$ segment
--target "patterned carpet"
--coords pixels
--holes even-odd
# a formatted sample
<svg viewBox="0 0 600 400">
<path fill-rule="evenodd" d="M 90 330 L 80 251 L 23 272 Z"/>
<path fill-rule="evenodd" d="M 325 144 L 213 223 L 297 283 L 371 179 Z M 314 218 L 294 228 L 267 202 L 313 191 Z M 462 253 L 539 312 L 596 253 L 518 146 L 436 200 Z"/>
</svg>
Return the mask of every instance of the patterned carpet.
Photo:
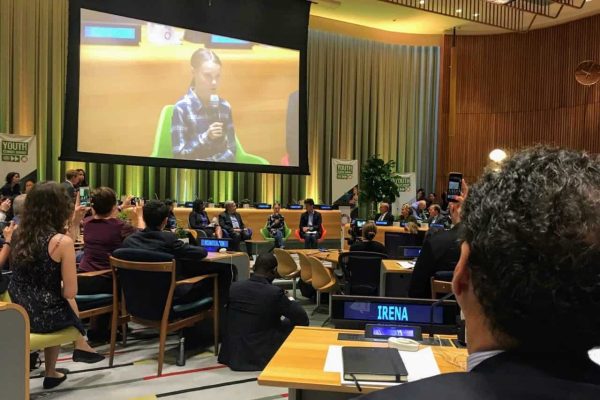
<svg viewBox="0 0 600 400">
<path fill-rule="evenodd" d="M 259 386 L 256 381 L 260 372 L 236 372 L 218 363 L 212 347 L 190 350 L 186 348 L 187 358 L 185 366 L 179 367 L 175 365 L 178 339 L 176 334 L 168 337 L 163 374 L 160 378 L 156 378 L 157 364 L 158 340 L 156 332 L 145 330 L 133 325 L 133 334 L 125 347 L 118 344 L 113 368 L 108 368 L 108 359 L 96 364 L 73 363 L 71 359 L 72 348 L 66 347 L 62 349 L 57 367 L 69 369 L 68 379 L 54 390 L 44 390 L 42 386 L 42 377 L 43 369 L 36 369 L 31 372 L 30 389 L 31 399 L 90 400 L 145 400 L 162 398 L 173 399 L 196 399 L 201 397 L 209 399 L 264 400 L 287 398 L 287 389 Z M 310 316 L 315 305 L 299 295 L 299 300 Z M 320 325 L 328 315 L 318 313 L 311 317 L 311 325 Z M 95 347 L 101 354 L 108 354 L 109 346 L 105 344 Z M 210 326 L 204 330 L 210 332 Z"/>
</svg>

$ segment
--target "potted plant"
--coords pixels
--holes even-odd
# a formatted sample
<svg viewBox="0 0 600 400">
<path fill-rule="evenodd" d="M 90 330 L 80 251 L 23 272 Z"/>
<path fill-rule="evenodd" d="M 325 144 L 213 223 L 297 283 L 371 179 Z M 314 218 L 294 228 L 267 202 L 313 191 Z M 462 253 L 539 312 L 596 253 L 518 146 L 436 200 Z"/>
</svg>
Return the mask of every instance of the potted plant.
<svg viewBox="0 0 600 400">
<path fill-rule="evenodd" d="M 210 208 L 214 208 L 215 204 L 214 203 L 214 199 L 211 197 L 210 196 L 207 200 L 207 207 Z"/>
<path fill-rule="evenodd" d="M 188 232 L 184 229 L 180 227 L 177 227 L 175 231 L 175 233 L 178 239 L 183 242 L 185 243 L 189 243 L 189 241 Z"/>
<path fill-rule="evenodd" d="M 368 213 L 370 218 L 374 218 L 376 211 L 376 204 L 384 200 L 393 203 L 395 200 L 399 190 L 397 185 L 393 178 L 395 171 L 395 162 L 393 159 L 386 162 L 377 155 L 372 155 L 366 161 L 361 169 L 360 199 L 366 202 L 370 207 Z"/>
</svg>

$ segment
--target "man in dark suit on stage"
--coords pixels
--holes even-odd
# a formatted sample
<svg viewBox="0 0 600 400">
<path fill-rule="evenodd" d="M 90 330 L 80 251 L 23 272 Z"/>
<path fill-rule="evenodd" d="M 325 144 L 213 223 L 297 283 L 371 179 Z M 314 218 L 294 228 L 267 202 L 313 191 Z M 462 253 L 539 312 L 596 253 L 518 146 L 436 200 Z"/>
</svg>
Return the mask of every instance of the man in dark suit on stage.
<svg viewBox="0 0 600 400">
<path fill-rule="evenodd" d="M 376 215 L 375 220 L 375 221 L 379 223 L 384 222 L 387 224 L 384 226 L 392 226 L 394 222 L 394 217 L 392 213 L 390 211 L 390 207 L 389 203 L 383 202 L 379 205 L 379 209 L 380 213 Z"/>
<path fill-rule="evenodd" d="M 460 256 L 459 230 L 460 228 L 460 206 L 456 203 L 451 203 L 449 207 L 452 218 L 456 223 L 451 230 L 438 232 L 431 235 L 427 235 L 413 271 L 408 292 L 409 297 L 416 298 L 431 298 L 431 279 L 437 272 L 446 271 L 454 271 L 456 265 Z M 431 207 L 438 206 L 433 204 Z"/>
<path fill-rule="evenodd" d="M 207 252 L 203 247 L 190 245 L 179 240 L 173 232 L 163 230 L 167 223 L 169 208 L 160 200 L 148 200 L 143 207 L 143 219 L 146 225 L 145 229 L 129 235 L 123 242 L 122 247 L 127 248 L 134 248 L 170 254 L 176 259 L 177 280 L 205 274 L 214 273 L 218 274 L 220 297 L 222 301 L 227 298 L 231 281 L 232 273 L 229 266 L 218 263 L 201 261 L 207 256 Z M 211 295 L 210 289 L 201 281 L 199 285 L 181 285 L 176 288 L 176 301 L 183 303 L 194 300 L 205 294 Z"/>
<path fill-rule="evenodd" d="M 247 371 L 259 371 L 263 369 L 287 337 L 294 327 L 299 325 L 308 326 L 309 322 L 308 316 L 300 304 L 293 300 L 289 299 L 283 289 L 271 284 L 276 276 L 277 260 L 271 252 L 259 255 L 254 265 L 254 273 L 248 280 L 232 284 L 226 312 L 227 326 L 227 333 L 224 337 L 218 361 L 223 364 L 228 365 L 232 370 Z"/>
<path fill-rule="evenodd" d="M 306 198 L 304 204 L 306 211 L 301 215 L 299 229 L 300 238 L 304 239 L 305 248 L 317 248 L 318 239 L 320 239 L 322 235 L 322 218 L 320 213 L 314 209 L 314 202 L 312 198 Z"/>
<path fill-rule="evenodd" d="M 230 236 L 232 245 L 231 248 L 234 250 L 239 251 L 240 247 L 240 242 L 251 239 L 251 233 L 244 225 L 241 215 L 236 212 L 237 207 L 234 201 L 227 201 L 225 204 L 225 211 L 219 215 L 219 224 L 222 229 L 226 233 L 225 237 Z M 250 257 L 252 257 L 250 249 L 250 246 L 247 246 L 247 250 Z"/>
<path fill-rule="evenodd" d="M 440 375 L 366 395 L 362 399 L 434 399 L 449 398 L 472 399 L 600 399 L 600 366 L 589 359 L 588 350 L 600 345 L 600 210 L 598 196 L 600 189 L 600 158 L 582 152 L 536 147 L 516 154 L 503 162 L 498 171 L 487 171 L 469 192 L 462 207 L 461 236 L 464 240 L 459 261 L 454 272 L 453 289 L 466 321 L 468 353 L 467 372 Z"/>
</svg>

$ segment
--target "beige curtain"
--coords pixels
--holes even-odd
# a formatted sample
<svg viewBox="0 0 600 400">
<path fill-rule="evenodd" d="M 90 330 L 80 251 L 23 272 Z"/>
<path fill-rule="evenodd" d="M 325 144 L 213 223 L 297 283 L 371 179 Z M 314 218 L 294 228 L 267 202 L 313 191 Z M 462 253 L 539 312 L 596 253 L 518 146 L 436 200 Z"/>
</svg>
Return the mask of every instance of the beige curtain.
<svg viewBox="0 0 600 400">
<path fill-rule="evenodd" d="M 91 186 L 107 185 L 115 188 L 119 194 L 131 194 L 149 197 L 172 198 L 182 201 L 211 197 L 216 201 L 247 199 L 270 202 L 277 200 L 284 202 L 312 197 L 319 202 L 330 202 L 330 158 L 340 158 L 364 160 L 373 153 L 398 161 L 398 171 L 417 171 L 421 185 L 433 186 L 437 127 L 437 99 L 439 75 L 439 48 L 432 47 L 396 46 L 316 31 L 309 32 L 308 68 L 309 152 L 310 176 L 223 172 L 101 164 L 59 162 L 66 74 L 68 0 L 0 0 L 0 132 L 38 136 L 38 179 L 62 180 L 66 168 L 85 168 Z"/>
</svg>

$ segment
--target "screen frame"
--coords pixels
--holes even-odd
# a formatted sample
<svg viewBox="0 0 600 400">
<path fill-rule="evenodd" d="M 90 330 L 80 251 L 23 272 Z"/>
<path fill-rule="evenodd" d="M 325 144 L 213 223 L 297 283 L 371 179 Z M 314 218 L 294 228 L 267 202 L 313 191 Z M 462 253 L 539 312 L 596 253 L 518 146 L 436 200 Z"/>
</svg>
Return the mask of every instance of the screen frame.
<svg viewBox="0 0 600 400">
<path fill-rule="evenodd" d="M 310 4 L 303 0 L 229 0 L 225 2 L 199 2 L 191 0 L 178 1 L 179 7 L 173 7 L 173 0 L 157 0 L 150 2 L 139 0 L 69 0 L 67 75 L 64 118 L 60 161 L 77 161 L 147 166 L 246 172 L 254 172 L 301 175 L 309 175 L 307 119 L 307 47 Z M 299 109 L 298 166 L 266 165 L 157 158 L 149 156 L 136 156 L 78 151 L 79 97 L 81 25 L 81 9 L 85 9 L 218 35 L 300 51 L 299 78 Z M 232 22 L 223 25 L 224 20 Z"/>
</svg>

